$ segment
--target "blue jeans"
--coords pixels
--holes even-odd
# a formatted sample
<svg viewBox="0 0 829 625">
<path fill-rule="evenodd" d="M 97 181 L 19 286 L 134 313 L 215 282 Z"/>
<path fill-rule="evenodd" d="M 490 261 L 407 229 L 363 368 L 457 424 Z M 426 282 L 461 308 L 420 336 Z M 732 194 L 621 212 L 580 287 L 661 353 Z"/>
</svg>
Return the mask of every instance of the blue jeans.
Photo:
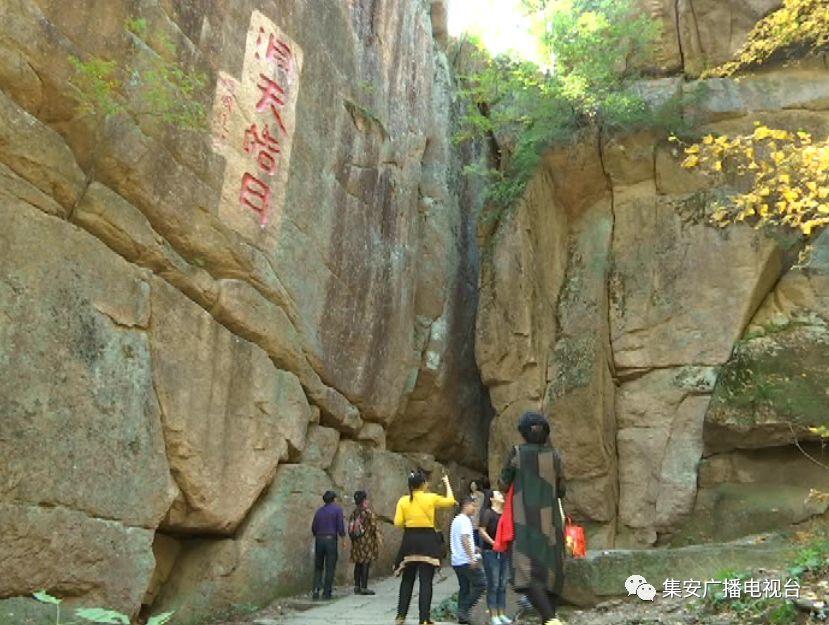
<svg viewBox="0 0 829 625">
<path fill-rule="evenodd" d="M 504 553 L 496 552 L 492 550 L 484 550 L 482 554 L 483 558 L 483 562 L 486 574 L 487 588 L 487 605 L 490 610 L 494 609 L 503 610 L 506 608 L 506 585 L 508 577 L 508 554 Z"/>
<path fill-rule="evenodd" d="M 453 566 L 459 582 L 458 605 L 457 615 L 459 621 L 468 622 L 471 610 L 483 594 L 486 589 L 486 582 L 484 572 L 480 566 L 472 567 L 468 565 Z"/>
</svg>

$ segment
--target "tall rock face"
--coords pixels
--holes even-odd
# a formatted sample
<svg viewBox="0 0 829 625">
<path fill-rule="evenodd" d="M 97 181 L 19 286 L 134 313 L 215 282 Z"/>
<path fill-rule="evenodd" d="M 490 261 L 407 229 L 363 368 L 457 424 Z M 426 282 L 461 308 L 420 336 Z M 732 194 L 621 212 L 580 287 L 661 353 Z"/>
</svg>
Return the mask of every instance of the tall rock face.
<svg viewBox="0 0 829 625">
<path fill-rule="evenodd" d="M 683 72 L 689 76 L 697 76 L 706 69 L 722 64 L 732 59 L 743 44 L 746 36 L 757 22 L 774 10 L 782 6 L 782 0 L 729 0 L 724 2 L 720 0 L 639 0 L 642 9 L 650 14 L 662 27 L 656 57 L 657 69 L 667 73 Z"/>
<path fill-rule="evenodd" d="M 684 155 L 663 137 L 642 131 L 615 135 L 584 134 L 567 147 L 552 147 L 520 200 L 502 219 L 485 245 L 476 346 L 478 362 L 496 412 L 490 435 L 490 475 L 497 475 L 509 446 L 517 442 L 516 422 L 523 410 L 542 410 L 552 421 L 554 442 L 562 454 L 568 487 L 565 507 L 588 528 L 590 547 L 642 547 L 729 538 L 786 526 L 826 512 L 827 502 L 809 489 L 827 490 L 826 470 L 811 460 L 827 461 L 805 427 L 827 424 L 826 380 L 829 364 L 826 336 L 826 233 L 814 240 L 810 259 L 794 265 L 797 254 L 785 241 L 742 226 L 721 231 L 705 223 L 706 210 L 716 195 L 712 180 L 679 166 Z M 689 82 L 679 77 L 651 80 L 646 89 L 656 99 L 694 93 L 683 112 L 701 135 L 752 131 L 754 121 L 825 137 L 829 132 L 829 71 L 823 58 L 787 68 L 769 68 L 748 77 Z M 655 15 L 674 10 L 663 39 L 686 46 L 665 58 L 664 71 L 696 74 L 696 64 L 719 64 L 738 48 L 751 26 L 777 4 L 757 2 L 711 2 L 649 3 Z M 691 20 L 703 39 L 702 23 L 711 24 L 698 56 L 689 55 L 684 29 Z"/>
<path fill-rule="evenodd" d="M 809 427 L 829 425 L 829 396 L 826 385 L 829 365 L 829 232 L 824 231 L 814 241 L 806 257 L 784 274 L 767 296 L 720 373 L 704 420 L 703 439 L 704 457 L 699 469 L 699 491 L 693 516 L 680 535 L 685 542 L 704 540 L 710 535 L 709 518 L 718 522 L 732 516 L 741 520 L 738 526 L 763 531 L 770 527 L 801 522 L 829 510 L 829 501 L 823 493 L 829 480 L 824 469 L 815 463 L 825 463 L 825 450 L 822 444 L 810 440 Z M 775 498 L 775 506 L 768 506 L 769 497 Z"/>
<path fill-rule="evenodd" d="M 315 3 L 269 0 L 216 3 L 187 0 L 136 2 L 9 0 L 0 6 L 0 205 L 5 225 L 0 234 L 0 480 L 1 552 L 0 599 L 41 589 L 135 614 L 142 605 L 171 607 L 183 620 L 232 603 L 259 602 L 305 586 L 310 516 L 325 489 L 335 488 L 344 495 L 366 487 L 387 522 L 409 469 L 451 461 L 455 476 L 484 469 L 491 407 L 474 358 L 478 266 L 475 221 L 482 191 L 460 177 L 463 166 L 482 157 L 471 143 L 456 151 L 450 140 L 459 109 L 447 60 L 433 35 L 432 12 L 445 38 L 441 3 L 362 0 Z M 150 96 L 132 69 L 145 66 L 156 54 L 207 74 L 210 92 L 202 98 L 210 113 L 210 132 L 184 131 L 143 113 Z M 126 74 L 127 113 L 102 119 L 80 108 L 70 57 L 112 59 Z M 124 30 L 126 20 L 145 23 L 148 47 Z M 388 526 L 387 565 L 399 538 Z"/>
<path fill-rule="evenodd" d="M 490 473 L 497 476 L 510 445 L 518 442 L 515 426 L 519 415 L 527 409 L 550 411 L 552 405 L 560 406 L 571 417 L 554 421 L 554 436 L 568 464 L 569 498 L 578 510 L 602 524 L 615 520 L 617 473 L 612 374 L 607 327 L 606 285 L 612 229 L 610 186 L 603 172 L 595 136 L 587 139 L 570 153 L 548 153 L 543 166 L 530 183 L 523 200 L 501 224 L 483 268 L 477 343 L 477 352 L 484 382 L 488 385 L 496 415 L 490 435 Z"/>
</svg>

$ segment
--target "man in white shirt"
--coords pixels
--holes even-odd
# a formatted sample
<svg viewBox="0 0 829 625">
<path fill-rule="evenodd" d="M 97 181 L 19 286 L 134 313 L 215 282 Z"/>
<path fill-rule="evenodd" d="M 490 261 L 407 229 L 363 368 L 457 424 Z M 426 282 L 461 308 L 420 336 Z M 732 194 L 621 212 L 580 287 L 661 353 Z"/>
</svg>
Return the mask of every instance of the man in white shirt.
<svg viewBox="0 0 829 625">
<path fill-rule="evenodd" d="M 473 530 L 472 519 L 476 511 L 476 504 L 469 496 L 461 501 L 461 513 L 456 516 L 452 523 L 450 535 L 451 562 L 459 581 L 458 610 L 458 624 L 469 624 L 469 612 L 483 594 L 486 588 L 485 576 L 480 563 L 480 554 L 476 552 L 473 540 Z"/>
</svg>

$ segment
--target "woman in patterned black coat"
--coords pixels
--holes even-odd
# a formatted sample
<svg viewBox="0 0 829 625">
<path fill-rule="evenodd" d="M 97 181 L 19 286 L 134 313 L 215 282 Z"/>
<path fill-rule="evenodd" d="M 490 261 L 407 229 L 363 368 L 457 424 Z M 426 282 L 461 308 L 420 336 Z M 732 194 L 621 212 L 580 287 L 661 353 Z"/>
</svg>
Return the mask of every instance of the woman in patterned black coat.
<svg viewBox="0 0 829 625">
<path fill-rule="evenodd" d="M 544 625 L 560 625 L 561 621 L 555 617 L 557 603 L 563 586 L 565 545 L 563 532 L 564 524 L 560 511 L 558 499 L 565 494 L 560 457 L 549 441 L 550 427 L 545 417 L 538 413 L 526 412 L 519 421 L 518 429 L 526 443 L 513 448 L 501 474 L 502 489 L 507 490 L 510 485 L 514 485 L 513 508 L 515 534 L 511 561 L 513 585 L 516 591 L 524 593 L 541 616 Z"/>
<path fill-rule="evenodd" d="M 354 521 L 358 519 L 364 533 L 359 537 L 351 537 L 352 545 L 350 558 L 354 565 L 354 593 L 361 595 L 374 595 L 375 592 L 367 588 L 370 564 L 378 558 L 382 539 L 381 532 L 376 515 L 370 507 L 368 497 L 365 491 L 360 490 L 355 492 L 354 496 L 355 508 L 349 520 L 349 528 L 351 528 Z"/>
</svg>

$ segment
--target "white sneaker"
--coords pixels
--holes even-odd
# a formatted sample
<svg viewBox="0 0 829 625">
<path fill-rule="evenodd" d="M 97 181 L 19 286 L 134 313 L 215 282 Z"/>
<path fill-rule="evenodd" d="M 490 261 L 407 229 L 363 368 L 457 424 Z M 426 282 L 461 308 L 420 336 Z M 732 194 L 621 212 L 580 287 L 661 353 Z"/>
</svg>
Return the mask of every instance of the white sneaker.
<svg viewBox="0 0 829 625">
<path fill-rule="evenodd" d="M 491 625 L 502 625 L 502 621 L 501 621 L 499 616 L 492 616 L 491 619 Z"/>
<path fill-rule="evenodd" d="M 505 615 L 500 615 L 499 619 L 500 618 L 502 625 L 510 625 L 514 621 Z"/>
</svg>

